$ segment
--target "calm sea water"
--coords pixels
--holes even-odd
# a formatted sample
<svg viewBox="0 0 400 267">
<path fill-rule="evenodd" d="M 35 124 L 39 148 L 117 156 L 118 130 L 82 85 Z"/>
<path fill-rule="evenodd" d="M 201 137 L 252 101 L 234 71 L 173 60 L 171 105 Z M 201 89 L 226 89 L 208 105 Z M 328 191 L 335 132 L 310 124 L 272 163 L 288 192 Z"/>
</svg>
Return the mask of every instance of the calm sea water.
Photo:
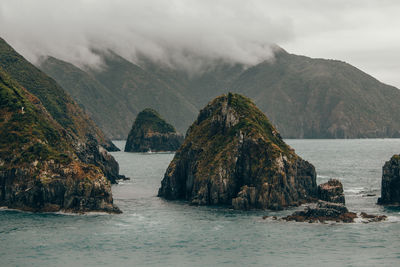
<svg viewBox="0 0 400 267">
<path fill-rule="evenodd" d="M 363 211 L 389 215 L 389 221 L 380 223 L 328 224 L 289 223 L 262 219 L 263 214 L 281 216 L 291 213 L 294 209 L 279 212 L 263 211 L 244 212 L 215 207 L 194 207 L 182 202 L 168 202 L 156 197 L 163 174 L 174 154 L 146 154 L 117 152 L 113 153 L 120 165 L 122 173 L 133 179 L 113 186 L 114 200 L 124 213 L 120 215 L 93 214 L 89 215 L 37 214 L 6 210 L 0 210 L 0 266 L 93 266 L 102 265 L 125 266 L 379 266 L 400 266 L 400 210 L 386 208 L 375 205 L 377 198 L 380 194 L 380 185 L 382 166 L 393 154 L 400 152 L 400 139 L 377 139 L 373 140 L 286 140 L 301 156 L 314 164 L 318 173 L 318 184 L 332 178 L 338 178 L 343 182 L 348 208 L 354 211 Z M 123 149 L 124 142 L 117 141 L 117 145 Z M 377 194 L 367 198 L 366 194 Z"/>
</svg>

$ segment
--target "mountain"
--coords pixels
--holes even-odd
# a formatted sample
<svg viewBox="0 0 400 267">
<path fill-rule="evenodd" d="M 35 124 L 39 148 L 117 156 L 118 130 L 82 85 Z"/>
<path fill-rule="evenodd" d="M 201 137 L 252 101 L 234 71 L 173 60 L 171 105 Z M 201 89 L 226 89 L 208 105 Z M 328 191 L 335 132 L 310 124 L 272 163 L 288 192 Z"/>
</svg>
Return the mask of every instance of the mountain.
<svg viewBox="0 0 400 267">
<path fill-rule="evenodd" d="M 336 60 L 316 59 L 291 54 L 282 49 L 277 49 L 273 60 L 268 60 L 251 67 L 219 61 L 210 62 L 209 67 L 196 73 L 176 68 L 142 57 L 134 64 L 111 52 L 101 54 L 104 61 L 104 68 L 85 71 L 103 86 L 96 86 L 98 92 L 92 99 L 100 98 L 106 86 L 118 100 L 116 105 L 114 98 L 107 103 L 123 110 L 130 107 L 131 113 L 123 111 L 119 121 L 127 121 L 126 116 L 137 115 L 138 111 L 145 107 L 151 107 L 159 110 L 160 114 L 174 125 L 180 132 L 184 132 L 195 118 L 197 111 L 213 98 L 230 91 L 242 94 L 251 98 L 276 126 L 285 138 L 355 138 L 400 137 L 400 117 L 394 115 L 400 111 L 400 91 L 396 88 L 382 83 L 358 69 L 346 63 Z M 65 87 L 78 99 L 84 99 L 85 92 L 72 83 Z M 114 138 L 128 132 L 130 128 L 126 124 L 123 131 L 118 130 L 118 134 L 111 133 L 112 125 L 105 125 L 105 130 Z M 96 110 L 88 99 L 80 102 L 92 113 L 102 113 L 100 104 Z M 44 68 L 56 80 L 62 82 L 68 78 Z"/>
<path fill-rule="evenodd" d="M 138 114 L 128 135 L 125 147 L 125 152 L 145 152 L 152 151 L 156 152 L 165 151 L 175 151 L 179 148 L 183 141 L 183 135 L 177 134 L 174 127 L 163 119 L 158 112 L 150 108 L 146 108 Z"/>
<path fill-rule="evenodd" d="M 124 177 L 119 175 L 119 168 L 118 164 L 113 157 L 106 152 L 103 148 L 112 151 L 119 150 L 103 133 L 95 124 L 75 102 L 55 81 L 37 68 L 20 55 L 2 39 L 0 39 L 0 66 L 8 75 L 41 101 L 43 105 L 57 123 L 62 127 L 69 139 L 80 159 L 87 164 L 93 164 L 101 168 L 104 173 L 110 181 L 114 183 L 119 179 Z"/>
<path fill-rule="evenodd" d="M 99 143 L 110 151 L 119 150 L 112 142 L 104 136 L 101 130 L 87 116 L 76 104 L 72 98 L 52 79 L 29 62 L 20 55 L 0 37 L 0 66 L 23 87 L 28 88 L 30 92 L 40 99 L 45 107 L 56 121 L 65 128 L 68 129 L 69 133 L 77 138 L 84 138 L 88 135 L 94 136 Z"/>
<path fill-rule="evenodd" d="M 21 86 L 14 80 L 0 67 L 0 206 L 30 211 L 41 212 L 68 211 L 72 212 L 101 211 L 116 213 L 121 212 L 113 203 L 111 185 L 100 168 L 92 164 L 87 164 L 80 159 L 68 133 L 51 115 L 42 104 L 40 100 Z"/>
<path fill-rule="evenodd" d="M 231 91 L 250 97 L 264 113 L 266 113 L 285 138 L 362 138 L 385 137 L 400 137 L 400 117 L 392 115 L 400 112 L 400 90 L 392 86 L 386 85 L 358 69 L 346 63 L 336 60 L 316 59 L 291 54 L 282 49 L 277 49 L 274 60 L 268 60 L 249 68 L 239 64 L 216 63 L 204 72 L 191 76 L 185 75 L 180 71 L 144 60 L 143 65 L 145 69 L 155 73 L 168 84 L 180 83 L 184 88 L 182 93 L 198 108 L 204 105 L 213 97 Z"/>
<path fill-rule="evenodd" d="M 246 95 L 253 99 L 263 112 L 267 113 L 271 119 L 286 138 L 349 138 L 400 137 L 400 116 L 393 116 L 400 111 L 400 90 L 394 87 L 383 84 L 369 75 L 346 63 L 334 60 L 316 59 L 294 55 L 282 51 L 277 53 L 274 62 L 264 62 L 245 71 L 232 85 L 232 90 Z"/>
<path fill-rule="evenodd" d="M 127 125 L 130 125 L 132 120 L 136 114 L 136 110 L 132 107 L 127 105 L 127 102 L 123 101 L 110 89 L 98 81 L 91 75 L 77 67 L 67 62 L 59 60 L 49 56 L 40 66 L 41 70 L 51 77 L 56 78 L 57 82 L 66 90 L 97 124 L 107 136 L 110 136 L 116 139 L 124 139 L 127 135 Z"/>
<path fill-rule="evenodd" d="M 279 133 L 264 114 L 249 99 L 238 94 L 229 93 L 216 98 L 200 111 L 197 119 L 188 130 L 184 143 L 176 153 L 164 175 L 158 195 L 164 198 L 172 200 L 180 199 L 187 200 L 192 204 L 203 205 L 225 205 L 232 206 L 236 209 L 249 209 L 253 208 L 266 209 L 279 209 L 311 201 L 315 198 L 317 193 L 316 174 L 314 166 L 300 158 L 282 139 Z"/>
</svg>

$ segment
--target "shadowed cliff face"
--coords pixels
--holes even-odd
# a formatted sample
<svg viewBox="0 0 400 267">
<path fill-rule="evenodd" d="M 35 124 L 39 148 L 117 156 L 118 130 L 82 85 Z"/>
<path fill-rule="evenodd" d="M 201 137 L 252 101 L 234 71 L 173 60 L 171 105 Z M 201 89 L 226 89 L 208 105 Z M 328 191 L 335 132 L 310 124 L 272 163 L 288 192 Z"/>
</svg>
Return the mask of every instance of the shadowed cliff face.
<svg viewBox="0 0 400 267">
<path fill-rule="evenodd" d="M 383 167 L 382 181 L 381 186 L 381 196 L 378 200 L 378 204 L 387 205 L 395 205 L 400 206 L 400 155 L 395 155 L 388 161 L 387 161 Z"/>
<path fill-rule="evenodd" d="M 125 148 L 125 152 L 171 151 L 175 151 L 179 148 L 183 141 L 183 136 L 177 133 L 174 127 L 161 118 L 161 116 L 154 109 L 147 108 L 139 113 L 128 136 Z"/>
<path fill-rule="evenodd" d="M 229 94 L 218 97 L 201 110 L 197 119 L 188 130 L 184 143 L 178 151 L 169 166 L 165 174 L 158 195 L 167 199 L 184 199 L 189 201 L 193 204 L 206 205 L 231 205 L 237 209 L 261 208 L 277 209 L 310 201 L 316 196 L 316 174 L 313 166 L 296 155 L 292 149 L 284 143 L 281 137 L 265 116 L 249 99 L 237 94 Z"/>
<path fill-rule="evenodd" d="M 99 211 L 112 212 L 120 212 L 118 208 L 114 206 L 111 191 L 111 185 L 100 168 L 82 161 L 68 133 L 51 115 L 42 104 L 40 100 L 23 88 L 0 68 L 0 201 L 0 206 L 31 211 L 57 211 L 62 210 L 74 212 Z"/>
</svg>

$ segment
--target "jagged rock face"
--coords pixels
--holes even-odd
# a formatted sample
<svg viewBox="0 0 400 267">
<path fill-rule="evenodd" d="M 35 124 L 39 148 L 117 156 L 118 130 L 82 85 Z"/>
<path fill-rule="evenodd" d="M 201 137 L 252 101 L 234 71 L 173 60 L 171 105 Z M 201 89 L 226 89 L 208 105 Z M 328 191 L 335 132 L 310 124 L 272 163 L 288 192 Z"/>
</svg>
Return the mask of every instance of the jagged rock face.
<svg viewBox="0 0 400 267">
<path fill-rule="evenodd" d="M 345 198 L 342 184 L 339 180 L 335 179 L 330 179 L 329 181 L 323 184 L 318 185 L 318 199 L 329 202 L 346 204 L 345 203 Z"/>
<path fill-rule="evenodd" d="M 155 152 L 164 151 L 175 151 L 179 148 L 183 141 L 183 136 L 177 133 L 174 127 L 163 120 L 155 110 L 148 108 L 139 113 L 128 136 L 125 148 L 125 152 L 146 152 L 151 151 Z"/>
<path fill-rule="evenodd" d="M 249 209 L 253 208 L 266 209 L 277 209 L 306 202 L 315 198 L 317 192 L 315 168 L 309 162 L 305 161 L 295 154 L 294 150 L 284 143 L 281 137 L 265 116 L 249 99 L 237 94 L 229 94 L 218 97 L 201 110 L 197 119 L 189 129 L 184 142 L 175 155 L 166 172 L 157 195 L 167 199 L 184 199 L 193 204 L 206 205 L 231 205 L 237 209 Z"/>
<path fill-rule="evenodd" d="M 124 179 L 122 180 L 130 179 L 122 175 L 119 174 L 119 165 L 116 161 L 106 150 L 106 149 L 99 145 L 96 139 L 93 136 L 89 135 L 87 137 L 87 142 L 79 145 L 80 146 L 75 146 L 77 149 L 77 155 L 79 159 L 88 164 L 93 164 L 99 167 L 103 172 L 106 177 L 114 184 L 118 183 L 118 180 Z"/>
<path fill-rule="evenodd" d="M 82 150 L 76 150 L 77 145 L 68 133 L 52 116 L 42 104 L 38 98 L 30 93 L 4 72 L 0 66 L 0 206 L 32 211 L 57 211 L 62 210 L 75 212 L 102 211 L 116 213 L 121 211 L 113 205 L 110 182 L 104 177 L 107 169 L 103 169 L 93 164 L 103 159 L 95 159 L 96 155 L 101 155 L 95 139 L 92 144 L 84 144 Z M 97 150 L 92 153 L 86 150 L 90 147 Z"/>
<path fill-rule="evenodd" d="M 388 161 L 387 161 L 383 167 L 382 183 L 381 188 L 381 196 L 378 200 L 378 204 L 387 205 L 400 205 L 400 155 L 395 155 Z"/>
<path fill-rule="evenodd" d="M 102 173 L 99 169 L 89 166 L 76 163 L 66 165 L 57 163 L 53 161 L 41 162 L 39 168 L 33 164 L 22 168 L 13 168 L 0 171 L 0 206 L 36 212 L 47 212 L 64 211 L 81 213 L 91 211 L 97 211 L 113 213 L 121 213 L 118 207 L 114 206 L 111 191 L 111 184 Z"/>
</svg>

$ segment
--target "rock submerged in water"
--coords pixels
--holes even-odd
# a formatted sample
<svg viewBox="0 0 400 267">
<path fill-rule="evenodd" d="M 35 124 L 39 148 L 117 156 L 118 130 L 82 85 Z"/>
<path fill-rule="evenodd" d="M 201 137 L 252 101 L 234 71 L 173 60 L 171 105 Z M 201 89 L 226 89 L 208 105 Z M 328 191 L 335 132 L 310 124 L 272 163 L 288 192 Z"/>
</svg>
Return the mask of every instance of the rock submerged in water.
<svg viewBox="0 0 400 267">
<path fill-rule="evenodd" d="M 317 188 L 318 195 L 318 199 L 329 202 L 346 204 L 345 203 L 345 198 L 342 184 L 339 180 L 335 179 L 330 179 L 329 181 L 323 184 L 318 185 L 318 190 Z"/>
<path fill-rule="evenodd" d="M 236 209 L 279 209 L 290 206 L 294 206 L 314 200 L 317 194 L 316 175 L 314 166 L 299 157 L 282 139 L 279 133 L 262 112 L 247 98 L 237 94 L 230 93 L 216 98 L 200 111 L 197 119 L 188 130 L 185 140 L 167 169 L 158 192 L 158 196 L 171 200 L 182 199 L 198 205 L 225 205 L 232 206 Z"/>
<path fill-rule="evenodd" d="M 378 222 L 386 220 L 388 216 L 382 215 L 376 215 L 368 214 L 362 211 L 358 216 L 357 213 L 348 211 L 345 205 L 341 203 L 336 203 L 323 201 L 319 200 L 318 203 L 307 206 L 304 211 L 297 211 L 290 215 L 280 219 L 287 221 L 306 222 L 312 223 L 321 222 L 323 223 L 328 221 L 348 223 L 353 223 L 358 218 L 364 223 L 374 222 Z"/>
<path fill-rule="evenodd" d="M 299 211 L 295 212 L 291 215 L 287 216 L 281 219 L 288 221 L 305 222 L 303 221 L 314 222 L 319 222 L 332 221 L 349 223 L 350 222 L 354 222 L 354 219 L 357 218 L 357 213 L 349 212 L 345 205 L 341 203 L 336 203 L 319 200 L 317 204 L 313 206 L 309 206 L 303 211 Z"/>
<path fill-rule="evenodd" d="M 310 223 L 332 221 L 336 222 L 353 223 L 356 218 L 360 218 L 364 223 L 381 221 L 387 218 L 385 215 L 371 215 L 361 211 L 360 216 L 353 212 L 349 212 L 345 205 L 345 200 L 342 183 L 336 179 L 330 179 L 329 181 L 318 186 L 318 202 L 309 205 L 302 211 L 297 211 L 290 215 L 280 219 L 287 221 L 306 222 Z"/>
<path fill-rule="evenodd" d="M 175 151 L 179 148 L 183 141 L 183 136 L 177 133 L 174 127 L 161 118 L 160 114 L 153 109 L 147 108 L 142 111 L 138 114 L 127 139 L 125 147 L 125 152 L 146 152 L 150 151 L 154 152 L 169 151 Z"/>
<path fill-rule="evenodd" d="M 382 181 L 381 186 L 381 196 L 378 200 L 378 204 L 385 205 L 393 205 L 400 206 L 400 155 L 395 155 L 388 161 L 387 161 L 383 167 Z"/>
</svg>

